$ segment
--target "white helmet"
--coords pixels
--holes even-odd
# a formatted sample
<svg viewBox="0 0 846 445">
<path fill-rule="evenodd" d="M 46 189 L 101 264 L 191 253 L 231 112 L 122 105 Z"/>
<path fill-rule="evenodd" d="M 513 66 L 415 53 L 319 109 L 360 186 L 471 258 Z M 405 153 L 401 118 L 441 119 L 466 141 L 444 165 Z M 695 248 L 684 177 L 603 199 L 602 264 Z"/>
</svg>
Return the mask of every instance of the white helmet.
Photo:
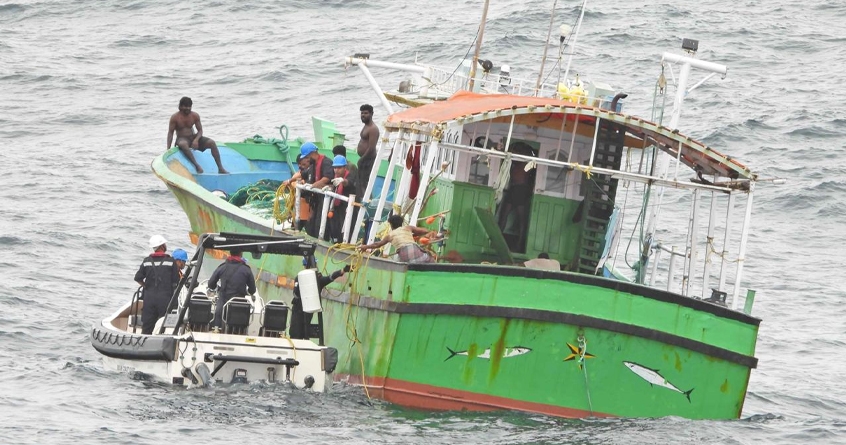
<svg viewBox="0 0 846 445">
<path fill-rule="evenodd" d="M 149 248 L 154 249 L 158 247 L 167 243 L 167 241 L 163 236 L 159 235 L 155 235 L 150 238 L 149 243 Z"/>
</svg>

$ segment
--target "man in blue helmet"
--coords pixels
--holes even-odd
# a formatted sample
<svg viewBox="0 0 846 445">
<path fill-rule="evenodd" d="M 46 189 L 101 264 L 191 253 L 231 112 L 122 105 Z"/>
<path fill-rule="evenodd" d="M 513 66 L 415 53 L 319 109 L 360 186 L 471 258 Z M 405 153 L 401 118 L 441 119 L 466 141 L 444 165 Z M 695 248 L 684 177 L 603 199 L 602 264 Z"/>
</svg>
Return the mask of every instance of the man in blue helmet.
<svg viewBox="0 0 846 445">
<path fill-rule="evenodd" d="M 188 255 L 186 251 L 178 248 L 174 250 L 172 256 L 176 264 L 179 271 L 180 279 L 183 275 L 183 270 L 188 260 Z"/>
<path fill-rule="evenodd" d="M 314 182 L 311 186 L 311 188 L 329 190 L 330 181 L 334 178 L 334 171 L 331 160 L 319 153 L 316 144 L 309 142 L 305 142 L 301 147 L 301 156 L 311 160 L 314 171 Z M 314 194 L 310 202 L 311 211 L 311 215 L 306 227 L 306 232 L 313 237 L 317 237 L 319 234 L 320 223 L 322 215 L 322 209 L 323 195 L 319 194 Z M 324 235 L 324 239 L 329 240 L 329 231 L 327 230 Z"/>
<path fill-rule="evenodd" d="M 150 238 L 149 245 L 154 252 L 144 259 L 134 278 L 137 283 L 143 288 L 142 297 L 144 302 L 142 312 L 142 334 L 152 334 L 157 320 L 166 314 L 168 305 L 179 283 L 179 271 L 173 258 L 166 253 L 166 239 L 159 235 L 155 235 Z"/>
<path fill-rule="evenodd" d="M 355 176 L 348 168 L 348 162 L 344 155 L 336 155 L 333 160 L 334 177 L 332 183 L 335 188 L 335 193 L 348 197 L 357 194 L 357 180 Z M 328 220 L 332 241 L 336 243 L 342 242 L 343 230 L 343 225 L 346 213 L 350 208 L 348 203 L 339 199 L 332 199 L 331 204 L 332 218 Z"/>
</svg>

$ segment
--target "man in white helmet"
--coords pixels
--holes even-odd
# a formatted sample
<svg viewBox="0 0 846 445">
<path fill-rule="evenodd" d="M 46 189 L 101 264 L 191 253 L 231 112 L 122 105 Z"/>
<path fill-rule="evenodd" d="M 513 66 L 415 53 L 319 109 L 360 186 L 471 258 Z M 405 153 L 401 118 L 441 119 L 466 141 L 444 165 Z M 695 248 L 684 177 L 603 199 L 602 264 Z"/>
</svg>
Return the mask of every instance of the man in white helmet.
<svg viewBox="0 0 846 445">
<path fill-rule="evenodd" d="M 180 277 L 179 270 L 173 258 L 166 253 L 166 239 L 159 235 L 155 235 L 150 238 L 149 245 L 154 252 L 144 259 L 139 269 L 135 275 L 135 280 L 143 288 L 142 295 L 144 303 L 142 313 L 142 334 L 152 334 L 157 320 L 166 314 L 169 302 L 178 285 Z"/>
</svg>

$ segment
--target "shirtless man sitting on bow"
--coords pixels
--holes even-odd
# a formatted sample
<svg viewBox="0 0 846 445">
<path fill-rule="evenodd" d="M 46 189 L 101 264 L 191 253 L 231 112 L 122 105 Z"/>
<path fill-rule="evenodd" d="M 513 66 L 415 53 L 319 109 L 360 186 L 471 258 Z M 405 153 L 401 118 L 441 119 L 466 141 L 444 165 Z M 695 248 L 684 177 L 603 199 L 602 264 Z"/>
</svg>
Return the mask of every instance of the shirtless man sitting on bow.
<svg viewBox="0 0 846 445">
<path fill-rule="evenodd" d="M 174 132 L 176 132 L 176 144 L 184 155 L 194 166 L 200 175 L 204 172 L 197 162 L 193 154 L 192 149 L 203 151 L 207 149 L 211 149 L 212 155 L 217 165 L 220 174 L 227 174 L 221 163 L 219 151 L 215 141 L 210 138 L 204 136 L 199 114 L 192 111 L 192 100 L 188 97 L 182 97 L 179 103 L 179 111 L 173 114 L 170 119 L 167 141 L 168 150 L 172 145 Z M 194 133 L 194 127 L 196 127 L 196 133 Z"/>
</svg>

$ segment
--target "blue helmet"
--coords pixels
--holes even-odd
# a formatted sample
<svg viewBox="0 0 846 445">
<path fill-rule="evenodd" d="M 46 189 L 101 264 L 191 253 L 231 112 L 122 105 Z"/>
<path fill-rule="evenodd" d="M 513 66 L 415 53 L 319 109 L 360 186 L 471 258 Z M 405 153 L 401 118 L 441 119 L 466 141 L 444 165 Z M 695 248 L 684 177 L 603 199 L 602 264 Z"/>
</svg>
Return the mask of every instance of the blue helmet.
<svg viewBox="0 0 846 445">
<path fill-rule="evenodd" d="M 344 155 L 336 155 L 333 160 L 333 167 L 343 167 L 347 165 L 347 161 Z"/>
<path fill-rule="evenodd" d="M 317 151 L 318 150 L 317 146 L 313 143 L 311 142 L 307 142 L 301 145 L 301 156 L 305 157 L 312 153 Z"/>
<path fill-rule="evenodd" d="M 172 257 L 176 260 L 178 260 L 186 262 L 188 261 L 188 256 L 186 251 L 182 249 L 177 249 L 173 251 Z"/>
</svg>

